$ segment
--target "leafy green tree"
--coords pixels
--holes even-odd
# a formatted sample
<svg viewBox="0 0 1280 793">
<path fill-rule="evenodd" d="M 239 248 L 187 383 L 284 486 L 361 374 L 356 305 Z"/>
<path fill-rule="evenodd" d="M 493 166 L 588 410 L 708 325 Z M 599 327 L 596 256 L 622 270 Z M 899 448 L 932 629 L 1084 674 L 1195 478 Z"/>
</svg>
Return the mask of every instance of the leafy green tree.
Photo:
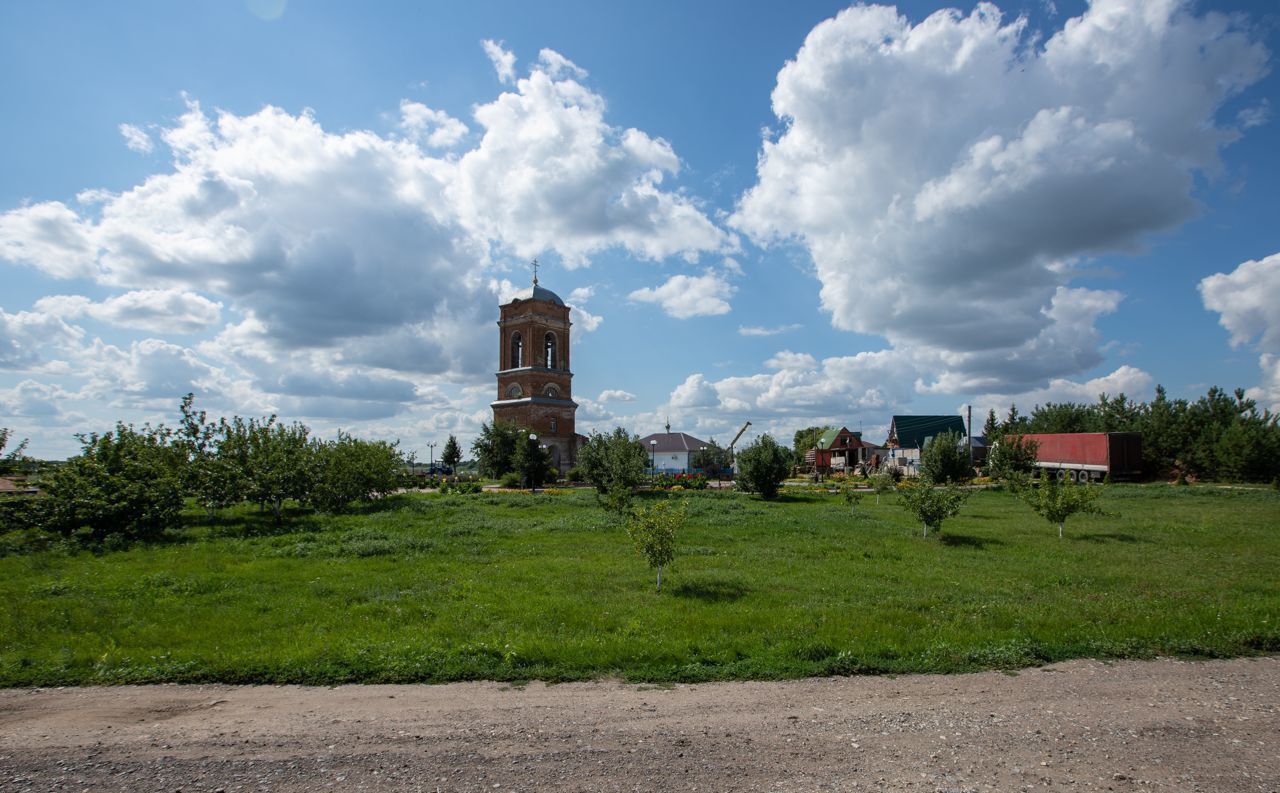
<svg viewBox="0 0 1280 793">
<path fill-rule="evenodd" d="M 100 542 L 111 539 L 152 539 L 177 522 L 182 505 L 181 487 L 168 444 L 170 433 L 162 427 L 137 430 L 131 425 L 118 424 L 112 432 L 77 436 L 82 444 L 81 454 L 54 468 L 42 481 L 42 488 L 48 497 L 43 507 L 45 527 L 64 536 L 76 536 Z"/>
<path fill-rule="evenodd" d="M 925 446 L 921 453 L 920 464 L 920 476 L 939 483 L 968 481 L 972 476 L 972 470 L 970 466 L 966 449 L 961 446 L 962 437 L 959 433 L 948 431 L 936 435 Z"/>
<path fill-rule="evenodd" d="M 300 423 L 285 426 L 273 415 L 262 421 L 252 419 L 246 424 L 237 415 L 230 426 L 229 435 L 240 435 L 233 443 L 235 448 L 235 458 L 243 460 L 246 483 L 245 496 L 252 502 L 270 508 L 277 523 L 282 519 L 284 501 L 289 500 L 304 501 L 309 494 L 311 483 L 311 449 L 308 443 L 309 429 Z"/>
<path fill-rule="evenodd" d="M 987 457 L 987 468 L 992 479 L 1015 487 L 1020 486 L 1034 471 L 1038 453 L 1038 443 L 1034 439 L 1026 438 L 1020 434 L 1008 434 L 989 446 Z"/>
<path fill-rule="evenodd" d="M 927 537 L 930 529 L 940 532 L 944 520 L 957 514 L 970 493 L 953 485 L 939 486 L 924 476 L 920 476 L 908 486 L 901 490 L 899 503 L 920 521 L 924 527 L 923 536 Z"/>
<path fill-rule="evenodd" d="M 1028 420 L 1026 431 L 1033 433 L 1076 433 L 1101 431 L 1102 423 L 1097 410 L 1092 406 L 1081 405 L 1072 403 L 1050 403 L 1041 406 L 1037 405 L 1033 410 Z"/>
<path fill-rule="evenodd" d="M 552 471 L 551 458 L 538 439 L 528 432 L 523 432 L 515 441 L 515 451 L 512 458 L 512 469 L 531 488 L 537 488 L 550 478 Z"/>
<path fill-rule="evenodd" d="M 462 453 L 456 437 L 452 434 L 450 434 L 443 449 L 441 457 L 442 462 L 452 470 L 456 472 L 462 457 Z"/>
<path fill-rule="evenodd" d="M 1035 512 L 1059 527 L 1059 539 L 1063 538 L 1064 524 L 1069 517 L 1077 513 L 1104 514 L 1096 502 L 1103 489 L 1103 485 L 1074 484 L 1068 479 L 1059 480 L 1052 472 L 1048 471 L 1040 478 L 1038 487 L 1025 488 L 1022 492 L 1022 498 Z"/>
<path fill-rule="evenodd" d="M 1142 433 L 1143 470 L 1150 477 L 1165 478 L 1184 468 L 1186 454 L 1192 442 L 1192 435 L 1187 424 L 1188 402 L 1183 399 L 1170 400 L 1163 385 L 1157 385 L 1155 399 L 1141 409 L 1134 429 Z"/>
<path fill-rule="evenodd" d="M 6 475 L 18 472 L 24 463 L 28 461 L 25 452 L 29 441 L 25 438 L 0 459 L 0 475 Z M 0 428 L 0 452 L 3 452 L 13 432 L 7 428 Z"/>
<path fill-rule="evenodd" d="M 814 448 L 821 435 L 833 428 L 825 425 L 808 427 L 795 431 L 793 438 L 793 451 L 795 459 L 803 461 L 808 451 Z"/>
<path fill-rule="evenodd" d="M 780 447 L 769 434 L 764 434 L 737 454 L 737 483 L 744 491 L 757 493 L 766 499 L 776 498 L 780 486 L 790 472 L 790 459 L 786 449 Z"/>
<path fill-rule="evenodd" d="M 674 560 L 676 547 L 675 542 L 677 533 L 683 526 L 686 516 L 685 502 L 680 502 L 678 507 L 673 506 L 673 501 L 660 501 L 648 508 L 642 507 L 631 514 L 627 526 L 627 532 L 638 552 L 644 556 L 650 567 L 657 569 L 657 590 L 661 592 L 662 570 Z"/>
<path fill-rule="evenodd" d="M 194 394 L 187 393 L 180 404 L 181 418 L 174 440 L 175 451 L 181 460 L 180 479 L 184 492 L 205 508 L 207 515 L 211 520 L 218 510 L 232 506 L 244 500 L 244 471 L 238 460 L 232 460 L 220 453 L 228 426 L 224 419 L 217 425 L 208 420 L 206 412 L 194 410 Z"/>
<path fill-rule="evenodd" d="M 514 458 L 518 441 L 522 438 L 527 439 L 528 432 L 514 423 L 496 420 L 491 424 L 482 424 L 481 432 L 472 445 L 472 451 L 478 463 L 481 474 L 488 477 L 497 479 L 514 470 Z"/>
<path fill-rule="evenodd" d="M 649 454 L 640 443 L 638 436 L 630 435 L 624 428 L 618 427 L 608 435 L 594 431 L 578 452 L 578 466 L 582 471 L 586 481 L 593 485 L 600 496 L 606 496 L 605 503 L 611 510 L 623 512 L 630 506 L 632 490 L 643 482 L 649 463 Z"/>
<path fill-rule="evenodd" d="M 339 430 L 337 438 L 328 442 L 313 440 L 310 445 L 311 471 L 307 501 L 321 511 L 335 513 L 344 511 L 350 503 L 358 501 L 371 502 L 394 491 L 399 483 L 399 474 L 404 462 L 396 444 L 379 441 L 362 441 Z"/>
</svg>

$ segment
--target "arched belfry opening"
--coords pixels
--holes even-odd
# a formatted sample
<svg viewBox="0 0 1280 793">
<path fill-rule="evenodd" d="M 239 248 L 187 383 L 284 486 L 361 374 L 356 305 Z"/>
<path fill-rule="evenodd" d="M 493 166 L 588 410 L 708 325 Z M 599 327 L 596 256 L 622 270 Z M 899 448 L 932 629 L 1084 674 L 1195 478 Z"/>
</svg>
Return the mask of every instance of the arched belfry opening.
<svg viewBox="0 0 1280 793">
<path fill-rule="evenodd" d="M 557 368 L 556 363 L 556 355 L 557 341 L 554 332 L 547 332 L 544 337 L 544 367 L 550 369 Z"/>
<path fill-rule="evenodd" d="M 532 286 L 516 294 L 500 307 L 500 343 L 497 399 L 492 403 L 494 419 L 514 423 L 538 435 L 540 444 L 547 448 L 555 466 L 563 473 L 575 464 L 578 439 L 575 429 L 576 403 L 572 400 L 571 341 L 569 310 L 559 296 L 538 284 L 536 259 Z"/>
<path fill-rule="evenodd" d="M 519 368 L 523 366 L 523 338 L 521 333 L 515 332 L 511 337 L 510 364 L 508 368 Z"/>
</svg>

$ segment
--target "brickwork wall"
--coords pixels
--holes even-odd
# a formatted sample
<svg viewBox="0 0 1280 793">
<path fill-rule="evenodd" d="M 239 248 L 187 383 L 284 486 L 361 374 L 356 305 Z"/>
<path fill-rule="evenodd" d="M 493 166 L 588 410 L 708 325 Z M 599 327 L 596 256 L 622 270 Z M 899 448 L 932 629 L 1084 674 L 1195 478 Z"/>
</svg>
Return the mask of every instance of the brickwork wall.
<svg viewBox="0 0 1280 793">
<path fill-rule="evenodd" d="M 561 472 L 567 471 L 576 460 L 576 406 L 572 401 L 572 373 L 570 369 L 570 324 L 568 307 L 541 300 L 519 300 L 500 306 L 499 333 L 499 371 L 497 375 L 497 400 L 493 405 L 494 418 L 528 428 L 539 436 L 539 442 L 556 451 Z M 555 358 L 552 369 L 544 367 L 544 339 L 547 332 L 554 333 L 556 338 Z M 519 368 L 513 366 L 511 338 L 516 331 L 521 334 L 523 342 L 523 359 Z M 554 402 L 530 401 L 530 397 L 547 397 L 546 388 L 553 384 L 557 390 Z M 513 398 L 507 394 L 512 385 L 519 385 L 520 395 Z M 554 419 L 555 430 L 550 429 Z"/>
</svg>

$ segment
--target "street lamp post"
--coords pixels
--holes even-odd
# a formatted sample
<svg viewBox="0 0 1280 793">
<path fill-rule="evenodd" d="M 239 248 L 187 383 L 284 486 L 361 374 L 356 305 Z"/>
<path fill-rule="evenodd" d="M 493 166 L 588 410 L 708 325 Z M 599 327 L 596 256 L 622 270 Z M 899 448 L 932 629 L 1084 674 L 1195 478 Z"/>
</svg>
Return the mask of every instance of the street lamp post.
<svg viewBox="0 0 1280 793">
<path fill-rule="evenodd" d="M 429 475 L 434 475 L 434 449 L 438 444 L 437 442 L 434 441 L 427 443 L 429 448 L 429 457 L 430 461 L 429 466 Z"/>
<path fill-rule="evenodd" d="M 531 491 L 533 491 L 533 473 L 531 465 L 526 468 L 526 480 Z M 528 439 L 531 446 L 536 445 L 539 437 L 534 433 L 530 433 Z M 529 465 L 532 461 L 528 459 L 529 455 L 526 455 L 527 465 Z"/>
<path fill-rule="evenodd" d="M 651 452 L 651 470 L 654 475 L 656 475 L 656 448 L 657 440 L 650 440 Z"/>
</svg>

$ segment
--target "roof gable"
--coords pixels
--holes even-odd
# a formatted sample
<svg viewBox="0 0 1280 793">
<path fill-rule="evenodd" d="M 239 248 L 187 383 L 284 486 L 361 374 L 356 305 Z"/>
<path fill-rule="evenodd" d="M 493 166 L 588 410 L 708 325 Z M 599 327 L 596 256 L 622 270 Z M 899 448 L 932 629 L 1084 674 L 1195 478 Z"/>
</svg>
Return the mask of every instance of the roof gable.
<svg viewBox="0 0 1280 793">
<path fill-rule="evenodd" d="M 944 432 L 955 432 L 965 436 L 965 427 L 963 419 L 957 415 L 897 415 L 893 417 L 890 429 L 890 438 L 895 439 L 899 448 L 922 448 L 928 439 Z"/>
<path fill-rule="evenodd" d="M 711 444 L 684 433 L 678 432 L 674 433 L 657 433 L 646 436 L 640 439 L 640 443 L 647 449 L 660 453 L 679 452 L 693 452 L 698 451 Z M 658 441 L 652 445 L 651 441 Z"/>
</svg>

